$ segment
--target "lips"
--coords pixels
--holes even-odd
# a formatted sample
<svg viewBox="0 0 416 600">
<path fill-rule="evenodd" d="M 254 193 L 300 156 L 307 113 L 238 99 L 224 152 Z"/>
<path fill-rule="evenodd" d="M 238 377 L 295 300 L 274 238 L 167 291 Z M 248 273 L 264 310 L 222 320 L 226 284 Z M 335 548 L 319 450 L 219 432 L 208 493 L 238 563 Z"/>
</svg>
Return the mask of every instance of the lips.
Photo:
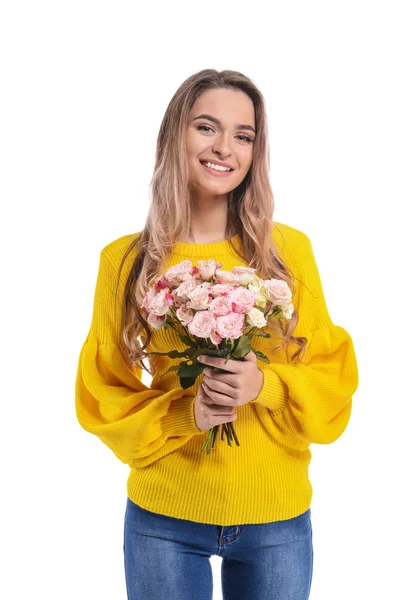
<svg viewBox="0 0 416 600">
<path fill-rule="evenodd" d="M 219 179 L 226 178 L 230 177 L 233 171 L 234 170 L 221 170 L 212 168 L 205 165 L 200 161 L 200 163 L 203 169 L 208 175 L 211 178 Z"/>
<path fill-rule="evenodd" d="M 208 163 L 208 162 L 215 165 L 222 166 L 228 168 L 232 171 L 235 169 L 230 165 L 226 163 L 220 163 L 216 161 L 206 160 L 200 160 L 201 165 L 202 164 L 204 163 Z"/>
</svg>

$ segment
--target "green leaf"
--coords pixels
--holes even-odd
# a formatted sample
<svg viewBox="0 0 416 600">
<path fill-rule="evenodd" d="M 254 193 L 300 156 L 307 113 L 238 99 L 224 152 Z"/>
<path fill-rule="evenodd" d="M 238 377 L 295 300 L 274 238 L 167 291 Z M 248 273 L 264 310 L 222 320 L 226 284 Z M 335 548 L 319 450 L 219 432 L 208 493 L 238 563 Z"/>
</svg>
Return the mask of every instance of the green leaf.
<svg viewBox="0 0 416 600">
<path fill-rule="evenodd" d="M 200 355 L 205 355 L 221 357 L 226 357 L 227 353 L 228 352 L 224 349 L 220 350 L 209 348 L 199 348 L 197 352 L 194 354 L 195 358 Z"/>
<path fill-rule="evenodd" d="M 188 337 L 184 335 L 180 334 L 176 331 L 176 333 L 181 340 L 182 340 L 184 344 L 194 347 L 194 341 L 192 340 Z"/>
<path fill-rule="evenodd" d="M 178 372 L 178 376 L 182 378 L 193 378 L 194 380 L 201 374 L 205 367 L 206 366 L 200 363 L 194 363 L 188 364 L 185 362 L 181 362 Z"/>
<path fill-rule="evenodd" d="M 172 366 L 168 369 L 161 375 L 160 375 L 158 379 L 160 380 L 161 379 L 168 373 L 172 371 L 178 370 L 180 367 L 180 365 L 175 365 L 173 366 Z"/>
<path fill-rule="evenodd" d="M 233 354 L 233 358 L 237 359 L 245 356 L 251 351 L 251 347 L 250 340 L 247 336 L 243 335 L 238 339 L 238 343 L 235 349 Z"/>
<path fill-rule="evenodd" d="M 265 354 L 258 350 L 253 349 L 253 351 L 257 356 L 259 360 L 266 363 L 270 363 L 270 361 L 268 357 Z"/>
<path fill-rule="evenodd" d="M 254 336 L 252 337 L 257 336 L 263 337 L 265 338 L 269 338 L 271 337 L 270 334 L 266 333 L 257 333 L 252 335 Z"/>
<path fill-rule="evenodd" d="M 180 383 L 182 388 L 185 389 L 186 389 L 193 386 L 195 382 L 196 378 L 192 377 L 180 377 Z"/>
<path fill-rule="evenodd" d="M 227 353 L 231 351 L 233 347 L 233 340 L 230 340 L 228 338 L 224 344 L 225 348 L 224 349 Z"/>
<path fill-rule="evenodd" d="M 166 355 L 172 358 L 191 357 L 193 353 L 192 349 L 187 349 L 184 351 L 180 352 L 176 350 L 174 350 L 167 352 L 151 352 L 147 353 L 150 355 L 151 354 Z"/>
</svg>

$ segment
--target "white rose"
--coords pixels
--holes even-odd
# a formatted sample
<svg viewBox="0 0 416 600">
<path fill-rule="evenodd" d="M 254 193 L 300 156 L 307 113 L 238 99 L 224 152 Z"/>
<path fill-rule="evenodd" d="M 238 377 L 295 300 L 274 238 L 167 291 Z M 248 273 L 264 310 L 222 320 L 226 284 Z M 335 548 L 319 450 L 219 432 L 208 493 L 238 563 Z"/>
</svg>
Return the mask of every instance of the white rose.
<svg viewBox="0 0 416 600">
<path fill-rule="evenodd" d="M 248 288 L 252 293 L 254 293 L 256 300 L 256 305 L 261 307 L 263 308 L 265 307 L 267 303 L 267 299 L 265 294 L 263 293 L 262 288 L 257 286 L 257 285 L 250 284 L 249 283 Z"/>
<path fill-rule="evenodd" d="M 267 325 L 267 321 L 264 316 L 264 314 L 260 310 L 256 308 L 252 308 L 246 315 L 248 323 L 252 326 L 259 328 L 261 328 Z"/>
<path fill-rule="evenodd" d="M 285 319 L 290 319 L 292 316 L 294 311 L 294 307 L 292 303 L 288 304 L 280 305 L 279 307 L 282 311 L 283 315 Z"/>
</svg>

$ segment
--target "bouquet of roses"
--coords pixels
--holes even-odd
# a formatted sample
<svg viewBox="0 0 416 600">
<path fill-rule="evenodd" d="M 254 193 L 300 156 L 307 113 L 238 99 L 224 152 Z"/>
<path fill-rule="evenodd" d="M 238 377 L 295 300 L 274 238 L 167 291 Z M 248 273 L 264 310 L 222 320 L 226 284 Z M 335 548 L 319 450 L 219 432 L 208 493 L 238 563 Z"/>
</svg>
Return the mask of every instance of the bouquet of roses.
<svg viewBox="0 0 416 600">
<path fill-rule="evenodd" d="M 172 371 L 177 371 L 182 389 L 190 388 L 205 368 L 196 358 L 203 354 L 241 361 L 250 351 L 254 352 L 259 360 L 269 364 L 269 358 L 258 350 L 252 349 L 251 342 L 255 336 L 270 337 L 269 333 L 259 332 L 273 316 L 289 319 L 293 314 L 292 294 L 286 282 L 278 279 L 260 280 L 253 268 L 237 266 L 230 271 L 222 270 L 222 264 L 211 259 L 198 261 L 198 267 L 194 266 L 191 260 L 185 260 L 169 268 L 149 289 L 140 305 L 146 312 L 148 324 L 154 329 L 171 328 L 187 347 L 184 351 L 173 350 L 169 352 L 149 352 L 149 354 L 167 355 L 171 358 L 185 358 L 180 364 L 171 366 L 159 379 Z M 222 441 L 225 432 L 230 447 L 232 439 L 239 445 L 232 421 L 222 425 Z M 210 429 L 202 450 L 208 445 L 207 454 L 213 448 L 218 431 L 219 425 Z M 213 371 L 225 371 L 214 366 Z"/>
</svg>

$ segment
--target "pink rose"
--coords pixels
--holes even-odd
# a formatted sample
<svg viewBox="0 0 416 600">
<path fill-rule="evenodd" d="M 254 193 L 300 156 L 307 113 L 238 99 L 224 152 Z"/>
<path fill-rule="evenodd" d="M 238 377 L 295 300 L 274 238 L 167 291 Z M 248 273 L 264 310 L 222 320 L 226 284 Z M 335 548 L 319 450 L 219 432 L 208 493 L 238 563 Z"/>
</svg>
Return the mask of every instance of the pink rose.
<svg viewBox="0 0 416 600">
<path fill-rule="evenodd" d="M 197 286 L 194 290 L 190 292 L 189 296 L 190 300 L 189 306 L 195 310 L 204 310 L 208 308 L 210 302 L 210 298 L 209 291 L 201 286 Z"/>
<path fill-rule="evenodd" d="M 215 274 L 215 278 L 217 282 L 217 283 L 222 284 L 228 285 L 235 286 L 239 285 L 238 278 L 235 274 L 229 271 L 218 269 Z"/>
<path fill-rule="evenodd" d="M 282 280 L 276 279 L 264 280 L 264 286 L 266 298 L 276 305 L 284 304 L 288 304 L 291 302 L 292 294 L 286 282 Z"/>
<path fill-rule="evenodd" d="M 233 306 L 233 310 L 238 313 L 246 313 L 252 309 L 256 302 L 256 295 L 241 285 L 240 287 L 234 289 L 230 292 L 229 297 L 231 300 Z"/>
<path fill-rule="evenodd" d="M 175 305 L 178 306 L 179 306 L 186 303 L 188 300 L 189 299 L 188 296 L 183 295 L 183 296 L 178 295 L 177 291 L 178 287 L 177 289 L 172 289 L 171 291 L 172 297 L 173 295 Z"/>
<path fill-rule="evenodd" d="M 178 318 L 184 326 L 187 326 L 189 322 L 193 319 L 194 315 L 194 311 L 191 309 L 189 305 L 185 304 L 183 304 L 176 310 L 176 314 Z"/>
<path fill-rule="evenodd" d="M 179 298 L 183 298 L 188 299 L 190 294 L 198 285 L 198 284 L 194 279 L 190 279 L 182 282 L 176 290 L 176 296 Z"/>
<path fill-rule="evenodd" d="M 228 294 L 228 293 L 234 288 L 227 285 L 221 284 L 215 284 L 210 288 L 210 293 L 215 297 Z"/>
<path fill-rule="evenodd" d="M 217 317 L 216 321 L 216 325 L 217 331 L 222 338 L 227 338 L 234 339 L 239 338 L 242 334 L 245 328 L 244 315 L 240 313 L 229 313 L 228 315 Z"/>
<path fill-rule="evenodd" d="M 209 306 L 209 310 L 216 316 L 223 316 L 233 311 L 231 299 L 226 296 L 219 296 L 214 298 Z"/>
<path fill-rule="evenodd" d="M 154 314 L 149 314 L 147 318 L 148 323 L 155 329 L 160 329 L 164 324 L 167 319 L 167 316 L 158 316 Z"/>
<path fill-rule="evenodd" d="M 156 295 L 149 304 L 149 312 L 154 315 L 159 316 L 166 315 L 170 307 L 174 301 L 173 295 L 169 292 L 169 289 L 164 289 L 157 293 Z"/>
<path fill-rule="evenodd" d="M 149 313 L 149 306 L 150 302 L 154 299 L 157 293 L 154 287 L 152 287 L 145 295 L 140 305 L 143 309 L 144 308 L 147 313 Z"/>
<path fill-rule="evenodd" d="M 215 324 L 215 319 L 212 313 L 206 310 L 207 311 L 200 311 L 196 312 L 193 319 L 187 325 L 189 332 L 193 335 L 197 337 L 206 338 L 210 337 L 210 336 Z"/>
<path fill-rule="evenodd" d="M 247 285 L 252 282 L 255 276 L 255 269 L 247 267 L 237 267 L 232 268 L 232 272 L 237 276 L 239 284 L 243 286 Z"/>
<path fill-rule="evenodd" d="M 207 260 L 198 260 L 197 262 L 199 266 L 199 271 L 200 277 L 204 280 L 208 280 L 212 278 L 215 273 L 217 269 L 222 267 L 222 263 L 220 263 L 212 259 Z"/>
<path fill-rule="evenodd" d="M 170 282 L 166 280 L 164 276 L 163 276 L 157 280 L 153 286 L 156 292 L 158 292 L 165 288 L 167 288 L 171 287 L 171 286 Z"/>
<path fill-rule="evenodd" d="M 222 339 L 215 329 L 212 332 L 211 330 L 210 338 L 211 342 L 216 345 L 219 345 L 222 341 Z"/>
<path fill-rule="evenodd" d="M 165 281 L 168 282 L 171 287 L 178 285 L 183 281 L 191 278 L 194 268 L 191 260 L 184 260 L 179 263 L 169 268 L 163 276 Z"/>
</svg>

